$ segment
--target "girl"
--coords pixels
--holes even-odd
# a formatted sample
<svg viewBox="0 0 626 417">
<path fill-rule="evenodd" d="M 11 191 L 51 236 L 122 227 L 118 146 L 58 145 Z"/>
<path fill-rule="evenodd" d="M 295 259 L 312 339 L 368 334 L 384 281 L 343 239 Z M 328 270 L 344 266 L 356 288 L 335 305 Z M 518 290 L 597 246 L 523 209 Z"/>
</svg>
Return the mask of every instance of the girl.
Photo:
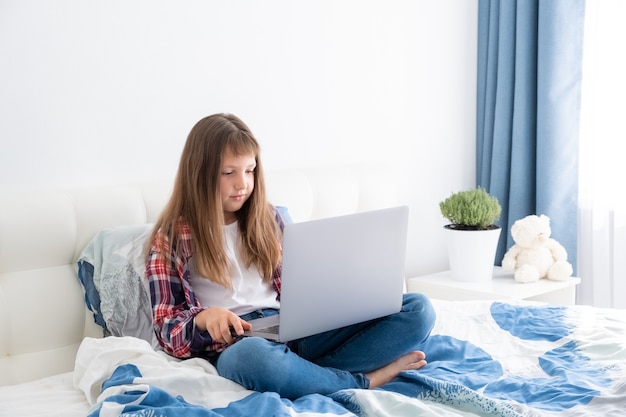
<svg viewBox="0 0 626 417">
<path fill-rule="evenodd" d="M 272 391 L 291 399 L 312 393 L 326 394 L 349 388 L 376 388 L 390 381 L 403 370 L 419 369 L 426 364 L 424 353 L 416 349 L 428 336 L 434 324 L 435 314 L 427 298 L 419 294 L 405 294 L 400 313 L 281 344 L 254 337 L 241 337 L 251 326 L 247 320 L 277 313 L 280 307 L 281 273 L 281 238 L 284 221 L 274 207 L 267 202 L 259 145 L 247 126 L 237 117 L 227 114 L 215 114 L 199 121 L 190 132 L 183 150 L 172 195 L 156 223 L 149 242 L 147 266 L 156 336 L 166 352 L 178 358 L 203 357 L 215 365 L 219 374 L 253 390 Z"/>
</svg>

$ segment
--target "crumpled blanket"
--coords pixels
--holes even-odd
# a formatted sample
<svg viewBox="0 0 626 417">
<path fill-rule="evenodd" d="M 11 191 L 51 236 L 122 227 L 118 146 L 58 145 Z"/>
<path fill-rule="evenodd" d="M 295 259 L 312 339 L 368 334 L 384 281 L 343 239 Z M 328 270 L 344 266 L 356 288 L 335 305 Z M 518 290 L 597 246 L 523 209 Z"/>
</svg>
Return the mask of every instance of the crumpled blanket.
<svg viewBox="0 0 626 417">
<path fill-rule="evenodd" d="M 145 275 L 144 246 L 152 230 L 153 224 L 138 224 L 105 229 L 99 232 L 82 251 L 78 261 L 78 276 L 85 290 L 85 297 L 88 308 L 93 312 L 95 321 L 104 328 L 106 335 L 138 337 L 151 343 L 154 347 L 158 347 L 152 324 L 152 316 L 148 285 Z"/>
<path fill-rule="evenodd" d="M 128 337 L 85 340 L 78 351 L 74 381 L 94 406 L 93 416 L 114 417 L 148 415 L 171 416 L 187 415 L 192 416 L 278 415 L 291 416 L 425 416 L 466 417 L 470 416 L 543 417 L 622 416 L 626 396 L 626 310 L 593 308 L 585 306 L 558 306 L 529 302 L 498 302 L 486 301 L 458 302 L 433 300 L 437 319 L 430 338 L 421 346 L 427 355 L 428 365 L 420 370 L 403 372 L 391 382 L 376 390 L 342 390 L 326 396 L 314 394 L 291 401 L 274 393 L 249 391 L 217 375 L 214 367 L 200 358 L 180 361 L 153 350 L 147 342 Z"/>
<path fill-rule="evenodd" d="M 74 375 L 74 385 L 84 393 L 92 409 L 88 417 L 120 417 L 143 416 L 178 417 L 223 416 L 347 417 L 354 416 L 393 417 L 412 416 L 467 417 L 480 415 L 469 412 L 460 412 L 446 405 L 426 402 L 397 393 L 381 390 L 343 390 L 328 396 L 314 394 L 305 396 L 293 401 L 279 397 L 276 393 L 250 391 L 233 382 L 218 375 L 214 367 L 206 360 L 195 358 L 182 361 L 153 350 L 147 342 L 131 337 L 108 337 L 103 339 L 86 338 L 79 348 Z"/>
</svg>

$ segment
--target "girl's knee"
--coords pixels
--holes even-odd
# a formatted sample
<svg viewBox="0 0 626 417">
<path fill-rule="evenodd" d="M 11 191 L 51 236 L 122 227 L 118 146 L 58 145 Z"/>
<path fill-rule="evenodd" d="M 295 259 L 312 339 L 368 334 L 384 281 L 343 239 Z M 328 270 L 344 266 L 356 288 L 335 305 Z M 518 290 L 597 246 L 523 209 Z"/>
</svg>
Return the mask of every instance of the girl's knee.
<svg viewBox="0 0 626 417">
<path fill-rule="evenodd" d="M 423 331 L 425 339 L 434 326 L 436 315 L 435 309 L 428 297 L 420 293 L 409 293 L 404 294 L 402 311 L 410 314 L 414 321 L 415 326 Z"/>
<path fill-rule="evenodd" d="M 424 295 L 420 293 L 405 293 L 403 296 L 403 305 L 402 307 L 403 311 L 413 311 L 424 314 L 430 314 L 434 315 L 434 308 L 429 298 Z"/>
<path fill-rule="evenodd" d="M 267 355 L 266 350 L 268 350 L 267 341 L 264 339 L 256 337 L 248 337 L 240 340 L 223 351 L 219 357 L 216 366 L 220 374 L 222 374 L 222 370 L 228 372 L 232 369 L 236 369 L 241 368 L 241 363 L 248 363 L 252 365 L 262 364 L 263 360 Z"/>
<path fill-rule="evenodd" d="M 249 389 L 263 390 L 264 387 L 259 383 L 265 380 L 268 375 L 276 375 L 278 370 L 277 364 L 281 362 L 281 356 L 285 354 L 285 346 L 273 343 L 262 338 L 256 337 L 248 337 L 240 340 L 222 352 L 217 360 L 216 367 L 219 375 L 238 383 Z"/>
</svg>

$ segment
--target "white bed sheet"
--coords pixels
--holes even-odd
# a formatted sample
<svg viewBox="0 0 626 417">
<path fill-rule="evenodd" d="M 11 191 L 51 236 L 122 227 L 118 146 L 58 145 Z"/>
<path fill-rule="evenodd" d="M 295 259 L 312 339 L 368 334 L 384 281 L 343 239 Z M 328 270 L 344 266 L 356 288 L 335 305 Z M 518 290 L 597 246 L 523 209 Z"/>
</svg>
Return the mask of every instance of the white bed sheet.
<svg viewBox="0 0 626 417">
<path fill-rule="evenodd" d="M 73 383 L 73 372 L 69 372 L 26 383 L 10 386 L 0 387 L 0 417 L 84 417 L 89 414 L 90 407 L 83 392 L 76 389 Z"/>
</svg>

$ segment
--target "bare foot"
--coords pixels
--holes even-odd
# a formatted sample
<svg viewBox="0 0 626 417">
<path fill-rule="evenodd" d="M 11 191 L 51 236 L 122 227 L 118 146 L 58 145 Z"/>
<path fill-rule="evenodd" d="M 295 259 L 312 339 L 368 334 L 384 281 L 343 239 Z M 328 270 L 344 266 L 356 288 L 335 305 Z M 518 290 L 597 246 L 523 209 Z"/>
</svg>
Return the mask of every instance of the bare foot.
<svg viewBox="0 0 626 417">
<path fill-rule="evenodd" d="M 426 365 L 425 354 L 420 351 L 413 351 L 402 356 L 385 366 L 365 375 L 369 379 L 370 383 L 369 389 L 373 389 L 379 387 L 389 382 L 398 375 L 401 371 L 408 370 L 414 370 L 419 369 Z"/>
</svg>

